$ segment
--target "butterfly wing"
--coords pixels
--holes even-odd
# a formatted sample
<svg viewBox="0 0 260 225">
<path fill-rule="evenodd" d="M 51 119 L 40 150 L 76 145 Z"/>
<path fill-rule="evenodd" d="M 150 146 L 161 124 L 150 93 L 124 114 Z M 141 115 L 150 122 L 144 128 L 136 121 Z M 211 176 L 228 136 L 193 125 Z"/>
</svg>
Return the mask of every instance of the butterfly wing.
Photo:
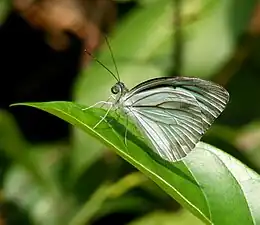
<svg viewBox="0 0 260 225">
<path fill-rule="evenodd" d="M 201 109 L 202 114 L 202 118 L 205 131 L 209 128 L 217 117 L 222 113 L 226 106 L 229 100 L 229 93 L 221 86 L 217 84 L 211 82 L 196 78 L 179 77 L 179 78 L 173 80 L 172 85 L 180 88 L 191 93 L 195 97 L 198 102 Z"/>
<path fill-rule="evenodd" d="M 190 93 L 167 87 L 165 88 L 159 88 L 141 92 L 133 96 L 125 102 L 124 109 L 126 112 L 132 119 L 147 138 L 151 145 L 152 149 L 164 159 L 170 161 L 176 161 L 187 155 L 194 147 L 203 134 L 203 127 L 201 111 L 197 101 Z"/>
<path fill-rule="evenodd" d="M 220 114 L 224 110 L 229 98 L 228 92 L 222 87 L 211 82 L 195 78 L 179 77 L 181 78 L 160 78 L 149 80 L 137 86 L 128 92 L 121 100 L 122 109 L 129 115 L 148 139 L 154 151 L 167 161 L 176 161 L 181 159 L 187 155 L 195 146 L 213 122 Z"/>
</svg>

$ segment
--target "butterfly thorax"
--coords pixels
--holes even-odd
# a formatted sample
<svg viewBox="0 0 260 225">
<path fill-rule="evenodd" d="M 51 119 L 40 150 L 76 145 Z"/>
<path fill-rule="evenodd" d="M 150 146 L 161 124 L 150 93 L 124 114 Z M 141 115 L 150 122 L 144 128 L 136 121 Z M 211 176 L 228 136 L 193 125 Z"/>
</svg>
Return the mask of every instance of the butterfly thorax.
<svg viewBox="0 0 260 225">
<path fill-rule="evenodd" d="M 116 99 L 115 104 L 119 103 L 120 99 L 128 92 L 128 90 L 125 86 L 124 83 L 120 82 L 118 82 L 111 88 L 111 92 L 115 95 L 116 95 Z"/>
</svg>

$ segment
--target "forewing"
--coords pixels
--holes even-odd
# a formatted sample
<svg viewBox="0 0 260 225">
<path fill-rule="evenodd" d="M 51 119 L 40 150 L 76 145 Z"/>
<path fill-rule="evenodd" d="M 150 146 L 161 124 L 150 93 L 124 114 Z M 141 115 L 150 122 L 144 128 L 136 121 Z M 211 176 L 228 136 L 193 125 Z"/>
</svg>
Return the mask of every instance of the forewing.
<svg viewBox="0 0 260 225">
<path fill-rule="evenodd" d="M 197 78 L 192 78 L 180 77 L 173 80 L 172 85 L 179 88 L 187 91 L 195 97 L 198 102 L 201 109 L 204 129 L 205 132 L 209 128 L 216 118 L 222 113 L 226 106 L 229 100 L 229 94 L 224 88 L 217 84 Z"/>
<path fill-rule="evenodd" d="M 200 107 L 202 115 L 203 126 L 203 130 L 205 133 L 214 121 L 222 112 L 225 108 L 229 100 L 229 93 L 221 86 L 212 82 L 197 78 L 185 77 L 176 77 L 174 78 L 157 78 L 146 81 L 138 85 L 131 90 L 130 91 L 127 97 L 129 100 L 138 94 L 140 94 L 145 91 L 154 90 L 160 87 L 169 87 L 180 90 L 188 92 L 196 98 Z"/>
<path fill-rule="evenodd" d="M 124 106 L 123 108 L 126 112 L 140 128 L 144 135 L 147 136 L 148 140 L 152 146 L 152 149 L 164 159 L 168 161 L 176 161 L 181 159 L 189 153 L 193 149 L 204 133 L 203 128 L 203 124 L 201 110 L 197 100 L 193 95 L 186 91 L 167 87 L 163 88 L 158 88 L 145 91 L 136 94 L 129 98 L 122 99 Z"/>
</svg>

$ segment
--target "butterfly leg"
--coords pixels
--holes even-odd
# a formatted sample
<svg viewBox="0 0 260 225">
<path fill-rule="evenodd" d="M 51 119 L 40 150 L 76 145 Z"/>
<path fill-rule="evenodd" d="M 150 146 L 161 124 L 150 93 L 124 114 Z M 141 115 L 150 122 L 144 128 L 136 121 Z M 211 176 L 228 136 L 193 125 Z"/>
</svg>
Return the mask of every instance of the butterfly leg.
<svg viewBox="0 0 260 225">
<path fill-rule="evenodd" d="M 112 95 L 106 100 L 108 101 L 103 101 L 103 105 L 102 103 L 101 108 L 106 104 L 112 104 L 110 103 L 114 104 L 108 100 L 112 99 L 111 98 L 115 100 L 115 96 L 113 95 Z"/>
<path fill-rule="evenodd" d="M 105 101 L 104 101 L 100 101 L 86 108 L 82 109 L 84 111 L 92 108 L 99 104 L 104 104 L 102 105 L 107 104 L 109 105 L 113 103 Z"/>
<path fill-rule="evenodd" d="M 99 122 L 92 128 L 94 129 L 103 121 L 104 121 L 108 114 L 112 108 L 113 107 L 113 103 L 111 103 L 109 108 L 105 114 L 105 115 L 101 117 L 101 121 L 100 119 Z"/>
<path fill-rule="evenodd" d="M 102 104 L 101 107 L 101 108 L 105 105 L 110 105 L 114 103 L 109 101 L 112 97 L 114 99 L 116 98 L 112 95 L 106 100 L 108 101 L 101 101 L 97 102 L 94 104 L 86 108 L 82 109 L 84 111 L 94 107 L 97 105 Z"/>
</svg>

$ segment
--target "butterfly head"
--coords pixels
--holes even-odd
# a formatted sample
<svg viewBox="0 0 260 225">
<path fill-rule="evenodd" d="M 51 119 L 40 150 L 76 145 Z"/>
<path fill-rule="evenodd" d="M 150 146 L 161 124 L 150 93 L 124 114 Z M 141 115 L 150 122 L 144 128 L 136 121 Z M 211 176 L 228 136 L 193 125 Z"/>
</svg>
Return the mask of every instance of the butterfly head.
<svg viewBox="0 0 260 225">
<path fill-rule="evenodd" d="M 115 95 L 116 95 L 115 102 L 115 104 L 119 103 L 122 98 L 121 97 L 125 95 L 128 91 L 129 90 L 125 87 L 124 83 L 123 83 L 119 81 L 120 82 L 118 82 L 111 88 L 111 92 Z"/>
<path fill-rule="evenodd" d="M 116 95 L 119 94 L 121 95 L 129 91 L 127 89 L 124 84 L 125 83 L 119 82 L 118 82 L 111 88 L 111 92 Z"/>
</svg>

